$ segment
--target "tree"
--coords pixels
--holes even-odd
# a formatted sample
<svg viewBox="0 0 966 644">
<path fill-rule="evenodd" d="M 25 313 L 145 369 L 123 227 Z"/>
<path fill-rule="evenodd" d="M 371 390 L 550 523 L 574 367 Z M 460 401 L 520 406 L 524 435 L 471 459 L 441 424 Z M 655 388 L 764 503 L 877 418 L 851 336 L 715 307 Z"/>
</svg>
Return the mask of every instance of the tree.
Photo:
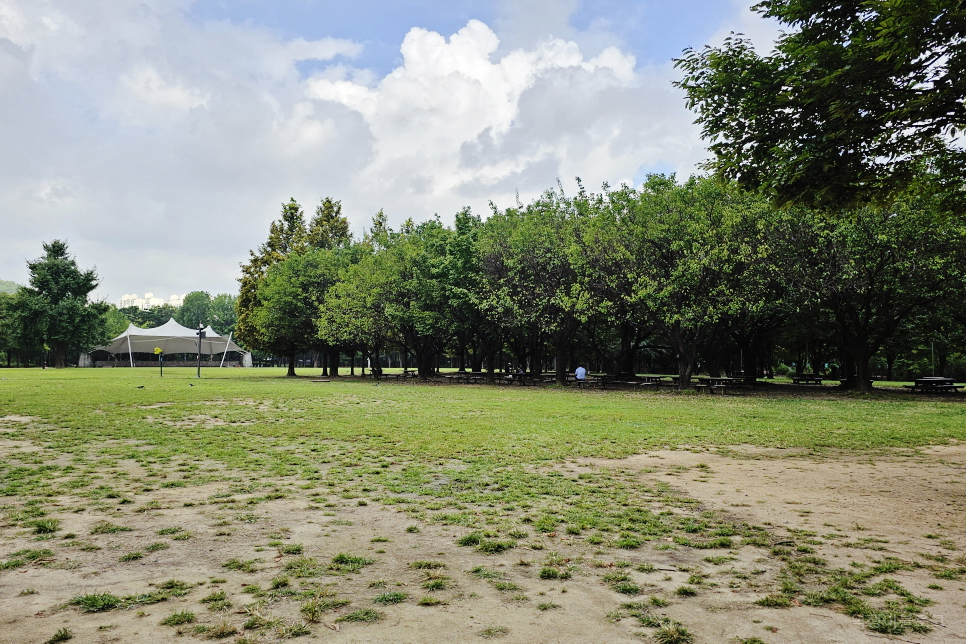
<svg viewBox="0 0 966 644">
<path fill-rule="evenodd" d="M 745 220 L 757 218 L 764 205 L 752 195 L 709 178 L 692 178 L 680 186 L 672 178 L 652 174 L 641 188 L 639 202 L 633 213 L 636 237 L 633 248 L 636 263 L 634 300 L 640 304 L 676 353 L 680 389 L 688 387 L 701 353 L 722 342 L 726 336 L 728 317 L 750 309 L 757 304 L 759 294 L 745 286 L 759 281 L 751 275 L 759 249 L 758 240 L 743 234 Z"/>
<path fill-rule="evenodd" d="M 316 324 L 320 304 L 330 283 L 339 270 L 338 257 L 331 251 L 319 250 L 293 254 L 281 262 L 269 267 L 263 279 L 259 283 L 257 297 L 259 305 L 253 312 L 251 319 L 264 349 L 288 357 L 288 376 L 296 376 L 295 365 L 297 354 L 302 351 L 319 347 Z"/>
<path fill-rule="evenodd" d="M 329 345 L 361 349 L 371 357 L 374 368 L 379 369 L 379 356 L 392 335 L 392 325 L 386 313 L 390 291 L 391 272 L 386 265 L 383 256 L 374 252 L 369 244 L 364 244 L 370 251 L 360 257 L 358 261 L 347 266 L 340 274 L 338 279 L 326 293 L 317 323 L 319 337 Z"/>
<path fill-rule="evenodd" d="M 676 84 L 686 90 L 688 107 L 695 110 L 715 158 L 708 165 L 722 176 L 737 179 L 742 188 L 763 189 L 781 204 L 792 202 L 811 207 L 831 208 L 886 201 L 917 181 L 924 164 L 939 170 L 940 180 L 950 183 L 947 207 L 963 210 L 966 204 L 961 186 L 966 155 L 953 139 L 966 124 L 966 49 L 961 44 L 966 31 L 966 5 L 960 0 L 875 0 L 843 3 L 812 0 L 765 0 L 754 6 L 755 10 L 788 26 L 770 55 L 759 57 L 748 40 L 733 36 L 720 48 L 688 49 L 676 65 L 684 70 L 684 78 Z"/>
<path fill-rule="evenodd" d="M 310 222 L 307 233 L 306 242 L 310 248 L 314 248 L 331 250 L 337 248 L 345 248 L 353 241 L 349 229 L 349 222 L 341 213 L 341 202 L 333 200 L 327 196 L 316 209 L 316 214 Z"/>
<path fill-rule="evenodd" d="M 8 368 L 10 365 L 11 359 L 15 349 L 13 329 L 13 314 L 14 296 L 0 291 L 0 353 L 5 354 Z"/>
<path fill-rule="evenodd" d="M 197 329 L 200 325 L 203 327 L 208 325 L 211 320 L 211 306 L 212 302 L 211 297 L 207 292 L 199 291 L 195 291 L 187 294 L 184 299 L 183 303 L 174 318 L 180 325 L 193 329 Z"/>
<path fill-rule="evenodd" d="M 236 331 L 239 340 L 252 350 L 269 350 L 264 339 L 259 337 L 257 326 L 251 318 L 260 303 L 258 299 L 259 283 L 269 267 L 282 261 L 291 254 L 305 249 L 307 232 L 302 207 L 292 198 L 287 204 L 282 204 L 281 218 L 271 223 L 268 240 L 259 247 L 257 252 L 251 250 L 249 262 L 242 265 L 242 276 L 239 280 L 240 290 L 236 305 L 237 314 Z"/>
<path fill-rule="evenodd" d="M 546 343 L 554 350 L 557 383 L 563 384 L 567 367 L 566 352 L 581 323 L 586 320 L 593 306 L 593 299 L 576 270 L 580 253 L 576 242 L 584 213 L 576 205 L 586 198 L 582 191 L 576 200 L 568 200 L 563 193 L 549 191 L 524 208 L 512 208 L 494 214 L 487 222 L 481 242 L 488 291 L 486 306 L 496 320 L 511 329 L 517 340 L 517 359 L 522 360 L 521 352 L 525 351 L 535 359 L 531 361 L 531 371 L 540 372 L 540 351 Z"/>
<path fill-rule="evenodd" d="M 483 309 L 484 295 L 484 275 L 481 255 L 479 251 L 479 238 L 484 226 L 482 220 L 467 207 L 455 215 L 453 233 L 447 246 L 447 275 L 444 282 L 447 293 L 447 306 L 453 320 L 453 350 L 459 357 L 459 368 L 465 370 L 466 365 L 465 358 L 468 353 L 471 372 L 482 372 L 484 359 L 488 358 L 488 377 L 492 377 L 496 364 L 495 355 L 500 347 L 500 336 L 498 328 L 487 316 Z"/>
<path fill-rule="evenodd" d="M 225 336 L 232 334 L 235 330 L 237 318 L 236 303 L 238 297 L 227 293 L 223 293 L 215 296 L 211 299 L 210 310 L 210 322 L 213 329 L 219 334 Z"/>
<path fill-rule="evenodd" d="M 911 316 L 925 313 L 948 302 L 961 302 L 966 292 L 966 230 L 957 220 L 937 213 L 936 204 L 924 197 L 899 202 L 890 208 L 862 208 L 845 217 L 833 219 L 812 213 L 801 213 L 796 217 L 801 257 L 792 266 L 786 278 L 810 295 L 814 306 L 829 314 L 834 324 L 847 386 L 866 392 L 871 391 L 869 363 L 873 356 L 891 340 Z"/>
<path fill-rule="evenodd" d="M 108 309 L 104 314 L 105 328 L 105 336 L 108 338 L 114 338 L 125 332 L 129 326 L 130 322 L 124 314 L 115 306 L 111 304 Z"/>
<path fill-rule="evenodd" d="M 420 378 L 430 378 L 435 368 L 433 361 L 453 339 L 454 325 L 453 312 L 449 305 L 450 283 L 448 245 L 453 233 L 436 219 L 415 225 L 409 220 L 403 224 L 398 232 L 390 232 L 390 242 L 379 254 L 383 269 L 390 277 L 383 282 L 385 288 L 383 295 L 384 311 L 397 342 L 406 350 L 412 350 Z"/>
<path fill-rule="evenodd" d="M 119 312 L 132 323 L 141 328 L 154 328 L 162 325 L 172 318 L 176 318 L 179 312 L 179 308 L 166 303 L 158 306 L 143 310 L 134 306 L 126 307 L 119 309 Z"/>
<path fill-rule="evenodd" d="M 18 290 L 14 307 L 15 324 L 20 327 L 22 334 L 42 342 L 52 350 L 55 368 L 64 368 L 67 349 L 93 346 L 106 340 L 105 325 L 103 315 L 109 307 L 103 303 L 90 303 L 87 296 L 99 285 L 95 270 L 82 271 L 68 252 L 66 243 L 58 240 L 43 244 L 45 256 L 27 263 L 30 272 L 29 285 Z"/>
</svg>

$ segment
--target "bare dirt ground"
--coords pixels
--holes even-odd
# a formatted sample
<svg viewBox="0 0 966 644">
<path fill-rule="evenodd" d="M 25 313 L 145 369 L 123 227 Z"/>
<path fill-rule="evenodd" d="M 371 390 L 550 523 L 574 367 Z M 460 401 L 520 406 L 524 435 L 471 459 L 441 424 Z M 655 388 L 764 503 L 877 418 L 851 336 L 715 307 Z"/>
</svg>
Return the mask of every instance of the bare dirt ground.
<svg viewBox="0 0 966 644">
<path fill-rule="evenodd" d="M 25 565 L 0 569 L 0 643 L 47 643 L 59 629 L 69 629 L 75 643 L 199 641 L 274 642 L 296 637 L 337 642 L 650 642 L 655 631 L 642 625 L 622 603 L 656 598 L 654 612 L 684 623 L 696 642 L 835 643 L 895 641 L 929 643 L 966 642 L 966 574 L 936 578 L 936 568 L 914 567 L 889 574 L 913 594 L 933 600 L 921 615 L 933 631 L 892 636 L 866 630 L 864 623 L 830 607 L 798 605 L 774 609 L 753 603 L 773 590 L 783 563 L 766 549 L 747 546 L 730 550 L 695 550 L 660 541 L 632 550 L 602 549 L 578 535 L 540 534 L 503 553 L 488 555 L 455 544 L 466 529 L 417 521 L 393 507 L 347 500 L 322 506 L 311 502 L 298 479 L 287 480 L 277 498 L 246 506 L 248 495 L 225 481 L 192 487 L 155 489 L 138 495 L 136 504 L 78 508 L 76 497 L 49 497 L 51 516 L 60 520 L 60 530 L 50 538 L 9 522 L 0 529 L 0 563 L 25 549 L 50 549 L 52 554 Z M 657 451 L 619 460 L 584 460 L 559 466 L 568 475 L 605 468 L 634 472 L 643 486 L 664 482 L 707 508 L 768 528 L 776 545 L 792 534 L 835 568 L 855 569 L 890 556 L 907 563 L 957 562 L 966 568 L 966 444 L 881 456 L 811 455 L 741 446 L 715 451 Z M 97 593 L 146 597 L 169 580 L 184 581 L 188 593 L 153 603 L 148 599 L 103 612 L 84 612 L 68 603 L 74 597 Z M 354 572 L 336 571 L 300 579 L 291 566 L 305 556 L 326 567 L 339 552 L 375 560 Z M 642 589 L 637 597 L 619 593 L 603 577 L 615 571 L 624 571 Z M 345 601 L 308 622 L 300 608 L 309 597 Z M 134 485 L 145 475 L 134 462 L 120 462 L 114 476 Z M 564 562 L 572 578 L 543 580 L 539 574 L 548 561 Z M 382 618 L 372 623 L 335 621 L 359 609 L 375 609 Z M 3 441 L 0 458 L 36 450 L 32 444 Z M 181 611 L 192 611 L 196 621 L 178 626 L 162 625 L 161 620 Z M 372 601 L 384 593 L 404 593 L 401 603 L 383 605 Z M 674 591 L 686 584 L 696 585 L 697 595 L 684 598 Z M 105 521 L 131 529 L 119 532 L 98 532 Z M 444 586 L 434 592 L 423 587 L 435 577 Z M 439 562 L 435 570 L 415 567 L 426 561 Z M 434 605 L 419 605 L 423 596 L 440 600 Z M 143 556 L 121 563 L 124 555 L 137 552 Z M 202 600 L 224 592 L 223 602 Z M 302 554 L 285 551 L 300 543 Z M 15 501 L 6 511 L 21 510 Z"/>
</svg>

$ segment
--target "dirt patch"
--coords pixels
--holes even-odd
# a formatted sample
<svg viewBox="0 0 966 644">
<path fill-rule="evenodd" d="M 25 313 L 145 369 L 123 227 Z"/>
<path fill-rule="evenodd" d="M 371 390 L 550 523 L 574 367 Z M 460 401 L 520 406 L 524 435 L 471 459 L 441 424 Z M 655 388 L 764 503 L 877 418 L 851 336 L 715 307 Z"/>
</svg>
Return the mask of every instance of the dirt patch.
<svg viewBox="0 0 966 644">
<path fill-rule="evenodd" d="M 148 472 L 126 460 L 98 473 L 103 496 L 46 495 L 41 506 L 6 497 L 6 522 L 0 530 L 0 563 L 0 643 L 40 642 L 69 627 L 79 642 L 172 641 L 180 631 L 191 641 L 203 641 L 219 625 L 237 632 L 221 641 L 275 642 L 290 639 L 299 624 L 318 639 L 348 642 L 474 642 L 639 642 L 656 631 L 641 625 L 627 602 L 652 602 L 653 614 L 683 622 L 697 642 L 722 643 L 756 637 L 769 644 L 879 642 L 885 637 L 838 609 L 819 606 L 762 607 L 754 602 L 771 593 L 784 564 L 764 547 L 690 549 L 667 537 L 628 550 L 596 545 L 585 534 L 530 533 L 512 548 L 490 555 L 456 543 L 468 530 L 413 518 L 396 506 L 328 494 L 316 483 L 295 478 L 274 479 L 231 472 L 207 462 L 192 465 L 227 480 L 185 487 L 173 465 L 148 485 Z M 950 446 L 875 458 L 768 451 L 736 446 L 726 452 L 657 451 L 620 460 L 587 459 L 558 468 L 571 477 L 590 470 L 631 471 L 642 486 L 670 487 L 705 510 L 767 527 L 773 544 L 811 534 L 812 550 L 833 568 L 847 569 L 893 557 L 903 562 L 955 560 L 966 544 L 966 448 Z M 890 575 L 914 594 L 934 601 L 923 614 L 933 632 L 906 634 L 896 641 L 929 643 L 966 642 L 966 580 L 937 578 L 929 568 L 903 568 Z M 85 613 L 70 604 L 72 598 L 106 592 L 128 601 L 114 610 Z M 37 533 L 22 516 L 37 506 L 60 524 L 54 533 Z M 312 622 L 301 608 L 314 597 L 333 603 Z M 149 603 L 170 579 L 185 583 L 186 592 Z M 375 623 L 336 621 L 364 608 L 379 613 Z M 179 626 L 162 625 L 161 620 L 181 611 L 193 612 L 196 621 Z M 353 569 L 335 563 L 340 552 L 372 561 Z M 9 565 L 21 551 L 51 551 L 21 565 Z M 610 580 L 622 576 L 638 590 L 621 593 Z M 23 445 L 0 443 L 3 458 L 14 457 Z M 695 588 L 695 596 L 681 595 L 681 587 Z M 224 603 L 204 600 L 224 592 Z M 384 601 L 393 592 L 400 603 Z"/>
<path fill-rule="evenodd" d="M 29 416 L 15 415 L 6 415 L 1 417 L 0 418 L 0 423 L 29 423 L 34 422 L 40 420 L 37 418 Z"/>
<path fill-rule="evenodd" d="M 855 458 L 847 455 L 778 458 L 784 450 L 764 450 L 738 446 L 726 450 L 738 457 L 687 451 L 658 451 L 619 460 L 585 459 L 583 465 L 641 470 L 643 480 L 663 481 L 710 507 L 719 508 L 752 523 L 794 531 L 843 535 L 816 549 L 835 567 L 847 568 L 853 562 L 869 562 L 889 555 L 907 562 L 928 557 L 962 561 L 962 549 L 966 547 L 966 445 L 949 445 L 898 455 Z M 936 603 L 929 608 L 935 622 L 943 624 L 932 633 L 905 637 L 902 641 L 931 642 L 966 641 L 966 581 L 938 581 L 930 570 L 911 570 L 896 575 L 914 592 L 927 596 Z M 823 610 L 810 609 L 798 639 L 770 637 L 768 641 L 806 641 L 811 630 L 832 617 Z M 862 641 L 876 634 L 856 632 L 845 639 L 821 639 L 817 641 Z M 768 619 L 777 624 L 777 615 L 793 615 L 795 611 L 773 614 Z M 928 586 L 942 586 L 941 592 Z"/>
</svg>

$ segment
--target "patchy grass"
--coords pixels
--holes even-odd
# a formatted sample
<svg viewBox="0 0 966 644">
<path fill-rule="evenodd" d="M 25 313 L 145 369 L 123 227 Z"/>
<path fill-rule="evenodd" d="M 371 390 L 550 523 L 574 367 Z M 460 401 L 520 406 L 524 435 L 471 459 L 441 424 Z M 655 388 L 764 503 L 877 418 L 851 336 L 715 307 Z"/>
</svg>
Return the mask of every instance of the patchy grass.
<svg viewBox="0 0 966 644">
<path fill-rule="evenodd" d="M 714 571 L 692 570 L 687 588 L 709 595 L 715 586 L 731 582 L 787 604 L 826 605 L 863 620 L 871 631 L 892 634 L 899 624 L 912 631 L 924 626 L 914 618 L 924 601 L 886 578 L 903 565 L 886 559 L 858 571 L 834 571 L 814 554 L 814 543 L 803 537 L 771 554 L 771 532 L 709 512 L 662 484 L 642 485 L 637 472 L 569 470 L 563 463 L 579 457 L 622 457 L 659 446 L 752 445 L 811 449 L 877 450 L 966 439 L 963 405 L 958 402 L 913 400 L 892 394 L 781 397 L 767 394 L 716 398 L 615 392 L 590 397 L 564 388 L 532 389 L 373 386 L 368 382 L 334 381 L 322 389 L 305 386 L 306 380 L 277 378 L 274 370 L 218 370 L 188 389 L 189 370 L 174 370 L 149 381 L 145 370 L 4 370 L 4 411 L 41 420 L 36 424 L 10 427 L 9 440 L 32 442 L 41 452 L 0 462 L 0 493 L 7 498 L 3 518 L 28 538 L 54 544 L 57 551 L 26 549 L 0 556 L 0 571 L 28 566 L 71 566 L 62 550 L 107 552 L 124 560 L 170 548 L 162 557 L 176 556 L 193 534 L 156 510 L 170 509 L 172 503 L 144 497 L 154 491 L 173 494 L 218 480 L 225 486 L 210 497 L 185 499 L 184 506 L 204 505 L 214 518 L 196 529 L 199 547 L 217 533 L 228 543 L 244 530 L 261 529 L 259 549 L 277 549 L 285 575 L 245 586 L 253 604 L 240 608 L 275 637 L 295 637 L 309 627 L 255 614 L 277 604 L 313 624 L 327 611 L 344 608 L 350 600 L 319 595 L 319 587 L 376 562 L 364 554 L 344 552 L 331 559 L 306 557 L 302 544 L 285 544 L 292 531 L 266 524 L 265 505 L 284 498 L 305 500 L 324 533 L 350 524 L 339 508 L 390 507 L 406 514 L 404 534 L 366 535 L 370 544 L 383 544 L 446 528 L 446 538 L 490 556 L 525 547 L 531 569 L 498 573 L 502 557 L 468 572 L 509 601 L 526 601 L 518 583 L 594 575 L 583 561 L 569 563 L 532 553 L 553 550 L 561 537 L 592 546 L 593 557 L 639 559 L 647 549 L 673 549 L 697 562 L 711 549 L 728 549 L 703 559 Z M 192 592 L 196 584 L 179 585 L 125 598 L 96 593 L 73 605 L 90 612 L 143 605 Z M 463 584 L 428 574 L 447 566 L 429 558 L 409 565 L 421 578 L 395 578 L 381 568 L 383 597 L 398 596 L 387 587 L 405 585 L 436 593 Z M 739 550 L 751 547 L 785 565 L 779 580 L 750 584 L 748 570 L 725 572 Z M 929 574 L 951 582 L 963 579 L 966 564 L 952 564 L 958 544 L 937 533 L 934 542 L 949 553 L 929 564 Z M 654 573 L 654 565 L 615 561 L 608 566 L 618 573 L 601 588 L 636 596 L 641 586 L 625 572 Z M 68 511 L 91 519 L 89 541 L 50 539 Z M 165 538 L 165 543 L 130 540 L 125 522 Z M 224 569 L 257 574 L 259 559 L 229 559 Z M 232 607 L 223 590 L 199 600 L 213 611 Z M 338 618 L 342 621 L 375 621 L 381 613 L 366 608 Z M 652 627 L 685 639 L 676 625 L 651 615 Z M 868 536 L 849 543 L 870 551 L 884 546 Z M 207 623 L 196 635 L 212 638 L 220 626 Z M 428 595 L 418 605 L 431 606 L 446 602 Z M 553 610 L 554 602 L 534 603 L 539 610 Z M 648 576 L 648 593 L 661 575 Z M 324 437 L 318 431 L 319 417 L 325 417 Z M 695 466 L 703 477 L 711 468 Z"/>
</svg>

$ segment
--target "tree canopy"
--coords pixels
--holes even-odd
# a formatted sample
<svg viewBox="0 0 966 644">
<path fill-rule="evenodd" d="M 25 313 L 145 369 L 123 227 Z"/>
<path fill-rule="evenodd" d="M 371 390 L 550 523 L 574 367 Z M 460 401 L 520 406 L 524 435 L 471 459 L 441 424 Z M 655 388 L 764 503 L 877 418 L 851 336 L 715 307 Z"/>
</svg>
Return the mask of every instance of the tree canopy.
<svg viewBox="0 0 966 644">
<path fill-rule="evenodd" d="M 836 209 L 870 203 L 883 203 L 919 181 L 924 172 L 946 185 L 947 207 L 966 211 L 966 197 L 962 188 L 966 155 L 955 137 L 966 125 L 966 47 L 966 5 L 960 0 L 872 0 L 841 3 L 824 0 L 764 0 L 753 8 L 787 28 L 769 55 L 759 55 L 749 40 L 733 35 L 719 48 L 688 49 L 676 63 L 685 73 L 677 84 L 687 92 L 687 105 L 695 111 L 715 158 L 707 165 L 721 176 L 736 180 L 744 189 L 763 190 L 780 204 L 791 202 L 810 207 Z"/>
<path fill-rule="evenodd" d="M 108 309 L 108 304 L 88 302 L 88 295 L 97 287 L 98 279 L 95 270 L 81 270 L 73 257 L 69 255 L 66 242 L 55 240 L 42 245 L 46 255 L 26 264 L 30 273 L 29 286 L 19 289 L 13 305 L 14 324 L 23 336 L 23 343 L 30 337 L 33 344 L 49 346 L 53 353 L 54 367 L 64 368 L 66 351 L 72 347 L 89 347 L 106 339 L 105 321 L 102 316 Z"/>
</svg>

